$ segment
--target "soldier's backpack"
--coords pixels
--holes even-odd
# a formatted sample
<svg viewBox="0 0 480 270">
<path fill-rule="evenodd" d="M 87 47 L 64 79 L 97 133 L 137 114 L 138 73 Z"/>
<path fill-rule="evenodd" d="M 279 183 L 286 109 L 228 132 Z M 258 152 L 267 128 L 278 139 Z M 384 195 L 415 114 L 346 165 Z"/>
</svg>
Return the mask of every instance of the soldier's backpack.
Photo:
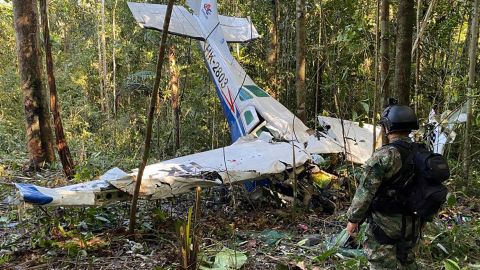
<svg viewBox="0 0 480 270">
<path fill-rule="evenodd" d="M 398 173 L 380 187 L 372 204 L 372 211 L 376 211 L 386 213 L 400 213 L 407 216 L 412 216 L 423 222 L 431 219 L 439 210 L 445 201 L 448 191 L 443 183 L 450 177 L 450 170 L 446 159 L 441 155 L 432 152 L 420 144 L 399 140 L 390 144 L 400 151 L 402 158 L 402 167 Z"/>
</svg>

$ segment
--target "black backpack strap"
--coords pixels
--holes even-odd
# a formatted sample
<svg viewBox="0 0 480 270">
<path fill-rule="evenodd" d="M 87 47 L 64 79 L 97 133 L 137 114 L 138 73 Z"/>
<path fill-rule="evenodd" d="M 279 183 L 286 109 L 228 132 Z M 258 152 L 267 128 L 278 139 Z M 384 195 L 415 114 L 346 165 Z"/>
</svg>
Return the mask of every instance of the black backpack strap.
<svg viewBox="0 0 480 270">
<path fill-rule="evenodd" d="M 400 152 L 402 163 L 402 168 L 392 177 L 392 181 L 389 183 L 394 183 L 404 177 L 409 175 L 413 173 L 414 167 L 413 168 L 414 162 L 414 156 L 417 150 L 418 146 L 414 143 L 410 143 L 402 140 L 399 140 L 389 144 L 393 146 Z"/>
<path fill-rule="evenodd" d="M 395 187 L 400 184 L 402 186 L 406 184 L 406 181 L 410 180 L 413 175 L 414 171 L 414 158 L 415 154 L 418 150 L 418 145 L 415 143 L 411 143 L 401 140 L 399 140 L 392 143 L 386 144 L 396 148 L 399 152 L 401 156 L 402 165 L 401 169 L 388 180 L 381 184 L 378 191 L 377 190 L 377 195 L 382 196 L 385 191 L 390 188 Z M 402 183 L 400 181 L 402 180 L 406 180 Z"/>
</svg>

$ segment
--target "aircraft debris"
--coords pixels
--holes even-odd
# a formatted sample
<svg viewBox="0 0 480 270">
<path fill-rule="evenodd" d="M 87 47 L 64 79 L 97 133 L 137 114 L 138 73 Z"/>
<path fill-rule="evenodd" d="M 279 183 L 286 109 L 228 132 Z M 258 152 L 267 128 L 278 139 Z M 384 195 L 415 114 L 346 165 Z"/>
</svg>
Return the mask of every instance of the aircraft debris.
<svg viewBox="0 0 480 270">
<path fill-rule="evenodd" d="M 228 17 L 219 15 L 216 1 L 196 0 L 188 0 L 188 4 L 193 13 L 180 6 L 174 6 L 169 33 L 198 40 L 208 70 L 214 84 L 228 123 L 233 144 L 225 147 L 151 164 L 145 168 L 140 189 L 140 199 L 162 199 L 172 197 L 190 191 L 196 187 L 208 187 L 241 183 L 246 181 L 266 179 L 291 184 L 294 175 L 304 177 L 311 171 L 313 162 L 321 163 L 323 159 L 320 154 L 344 154 L 346 159 L 353 163 L 362 164 L 371 156 L 373 148 L 381 145 L 380 141 L 373 142 L 373 126 L 319 115 L 318 120 L 323 130 L 316 130 L 313 134 L 307 126 L 283 105 L 257 86 L 231 54 L 227 42 L 247 42 L 260 37 L 249 18 Z M 128 200 L 133 193 L 136 171 L 128 173 L 114 167 L 97 180 L 59 188 L 47 188 L 25 183 L 17 183 L 18 193 L 18 200 L 34 205 L 99 206 L 117 201 Z M 162 31 L 166 10 L 166 5 L 136 3 L 128 2 L 128 6 L 139 25 L 145 28 Z M 312 177 L 313 181 L 322 187 L 328 186 L 328 180 L 335 178 L 323 172 Z M 323 201 L 328 209 L 335 209 L 335 204 L 328 200 Z M 289 201 L 291 196 L 284 196 L 283 201 Z M 375 127 L 377 134 L 380 134 L 380 127 Z"/>
</svg>

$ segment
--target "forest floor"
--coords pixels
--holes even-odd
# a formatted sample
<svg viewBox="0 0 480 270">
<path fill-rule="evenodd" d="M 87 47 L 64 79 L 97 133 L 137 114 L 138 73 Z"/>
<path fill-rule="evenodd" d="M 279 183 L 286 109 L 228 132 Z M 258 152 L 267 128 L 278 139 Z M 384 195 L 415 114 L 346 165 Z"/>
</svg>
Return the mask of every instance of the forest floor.
<svg viewBox="0 0 480 270">
<path fill-rule="evenodd" d="M 61 207 L 38 208 L 13 207 L 4 204 L 0 205 L 0 269 L 177 269 L 180 261 L 180 246 L 178 227 L 185 222 L 189 208 L 195 203 L 194 194 L 185 194 L 173 200 L 163 201 L 144 201 L 140 203 L 137 235 L 133 237 L 127 234 L 129 203 L 119 203 L 106 207 L 65 208 Z M 300 206 L 296 209 L 264 195 L 260 201 L 249 200 L 243 187 L 236 187 L 228 191 L 217 188 L 203 191 L 201 217 L 195 228 L 200 240 L 199 260 L 203 261 L 204 269 L 229 269 L 212 267 L 212 262 L 221 263 L 222 258 L 237 258 L 238 263 L 244 263 L 241 269 L 362 269 L 367 266 L 364 258 L 348 258 L 326 246 L 327 240 L 342 230 L 346 226 L 345 213 L 349 201 L 341 189 L 334 192 L 336 210 L 328 215 L 319 207 L 305 208 Z M 420 266 L 429 269 L 439 269 L 445 266 L 459 264 L 469 269 L 479 267 L 480 257 L 480 200 L 472 198 L 457 196 L 455 202 L 441 214 L 439 219 L 427 226 L 424 239 L 420 243 L 417 255 Z M 54 185 L 63 182 L 59 172 L 46 171 L 34 174 L 23 174 L 18 169 L 3 175 L 0 198 L 13 194 L 12 182 L 29 182 Z"/>
</svg>

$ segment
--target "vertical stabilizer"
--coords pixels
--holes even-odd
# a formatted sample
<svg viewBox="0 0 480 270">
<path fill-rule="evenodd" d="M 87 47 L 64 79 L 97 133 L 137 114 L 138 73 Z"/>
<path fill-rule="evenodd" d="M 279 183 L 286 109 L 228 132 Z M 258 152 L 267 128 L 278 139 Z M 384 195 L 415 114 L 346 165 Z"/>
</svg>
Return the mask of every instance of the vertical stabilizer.
<svg viewBox="0 0 480 270">
<path fill-rule="evenodd" d="M 219 18 L 217 2 L 216 0 L 205 0 L 197 1 L 199 0 L 194 0 L 192 1 L 199 2 L 200 2 L 200 6 L 198 8 L 199 11 L 198 16 L 201 26 L 205 28 L 206 33 L 212 33 L 219 25 Z"/>
<path fill-rule="evenodd" d="M 217 0 L 191 0 L 195 2 L 200 2 L 198 18 L 200 26 L 203 30 L 208 44 L 215 43 L 219 51 L 225 59 L 229 62 L 233 61 L 233 57 L 230 52 L 229 48 L 227 44 L 226 39 L 221 26 L 219 17 L 218 10 Z"/>
</svg>

